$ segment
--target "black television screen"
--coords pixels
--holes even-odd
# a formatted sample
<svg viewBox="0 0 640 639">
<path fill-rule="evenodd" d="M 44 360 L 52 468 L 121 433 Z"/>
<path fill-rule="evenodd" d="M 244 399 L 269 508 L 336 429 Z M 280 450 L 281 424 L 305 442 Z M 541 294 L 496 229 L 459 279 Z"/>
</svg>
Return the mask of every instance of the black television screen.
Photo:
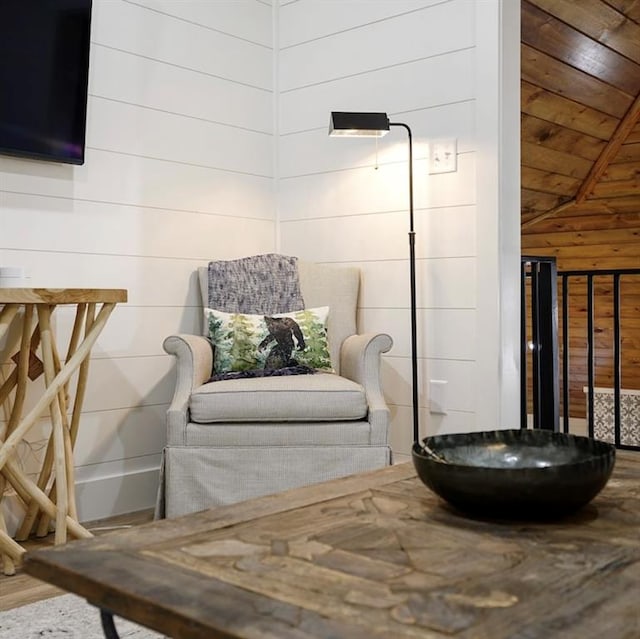
<svg viewBox="0 0 640 639">
<path fill-rule="evenodd" d="M 0 0 L 0 153 L 19 156 L 81 165 L 84 161 L 91 10 L 91 0 Z"/>
</svg>

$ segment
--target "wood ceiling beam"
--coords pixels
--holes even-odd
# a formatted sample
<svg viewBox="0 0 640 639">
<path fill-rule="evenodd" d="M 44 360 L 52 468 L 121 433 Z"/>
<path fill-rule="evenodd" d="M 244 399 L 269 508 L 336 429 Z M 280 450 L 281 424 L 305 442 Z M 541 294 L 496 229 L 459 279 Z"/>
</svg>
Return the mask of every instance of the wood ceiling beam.
<svg viewBox="0 0 640 639">
<path fill-rule="evenodd" d="M 539 214 L 534 217 L 529 219 L 521 224 L 521 229 L 523 230 L 529 228 L 534 225 L 550 217 L 575 205 L 577 200 L 572 199 L 559 205 L 552 209 L 543 212 Z"/>
<path fill-rule="evenodd" d="M 607 169 L 611 161 L 618 153 L 621 147 L 637 123 L 640 118 L 640 94 L 635 100 L 628 110 L 600 155 L 594 163 L 591 170 L 578 190 L 575 199 L 576 204 L 582 203 L 593 190 Z"/>
</svg>

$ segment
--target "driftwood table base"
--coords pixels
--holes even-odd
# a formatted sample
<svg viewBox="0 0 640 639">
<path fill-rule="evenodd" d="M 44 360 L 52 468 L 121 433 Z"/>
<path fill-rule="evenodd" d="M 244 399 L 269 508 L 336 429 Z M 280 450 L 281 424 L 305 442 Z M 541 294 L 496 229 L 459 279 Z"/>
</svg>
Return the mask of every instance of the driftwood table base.
<svg viewBox="0 0 640 639">
<path fill-rule="evenodd" d="M 21 545 L 9 537 L 2 513 L 2 496 L 8 484 L 14 489 L 25 508 L 25 514 L 15 538 L 23 541 L 33 532 L 43 537 L 49 532 L 51 523 L 55 524 L 55 544 L 65 543 L 68 532 L 75 537 L 91 537 L 90 533 L 79 524 L 75 500 L 73 449 L 77 435 L 88 373 L 89 358 L 92 347 L 105 325 L 117 302 L 127 301 L 126 291 L 117 289 L 42 289 L 0 288 L 0 340 L 3 344 L 3 363 L 13 367 L 0 387 L 0 403 L 9 415 L 6 427 L 0 430 L 0 554 L 4 574 L 12 574 L 25 552 Z M 16 462 L 17 448 L 27 433 L 42 416 L 48 416 L 51 426 L 48 444 L 37 481 L 31 480 Z M 66 351 L 62 359 L 50 321 L 54 310 L 60 304 L 75 305 L 75 320 Z M 28 383 L 43 375 L 44 391 L 30 411 L 24 414 Z M 69 396 L 70 379 L 77 375 L 75 398 Z"/>
<path fill-rule="evenodd" d="M 431 639 L 451 637 L 458 639 L 583 639 L 587 637 L 640 638 L 640 454 L 620 451 L 611 480 L 591 504 L 565 519 L 548 523 L 508 522 L 468 518 L 452 510 L 422 484 L 409 463 L 148 525 L 26 554 L 25 572 L 86 598 L 92 604 L 173 637 L 185 639 L 327 639 Z"/>
</svg>

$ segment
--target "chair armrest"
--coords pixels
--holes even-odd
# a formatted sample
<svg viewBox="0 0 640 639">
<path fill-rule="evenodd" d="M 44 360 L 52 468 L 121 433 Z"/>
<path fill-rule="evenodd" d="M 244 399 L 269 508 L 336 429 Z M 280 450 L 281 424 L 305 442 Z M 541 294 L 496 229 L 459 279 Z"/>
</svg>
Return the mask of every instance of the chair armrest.
<svg viewBox="0 0 640 639">
<path fill-rule="evenodd" d="M 175 356 L 177 361 L 176 372 L 176 385 L 172 400 L 167 412 L 167 438 L 169 444 L 179 444 L 184 443 L 184 436 L 188 418 L 188 408 L 190 396 L 194 389 L 202 385 L 211 377 L 213 364 L 213 351 L 211 343 L 204 337 L 197 335 L 182 334 L 167 337 L 162 345 L 167 353 Z"/>
<path fill-rule="evenodd" d="M 389 422 L 389 410 L 381 388 L 380 377 L 380 357 L 382 353 L 389 351 L 393 344 L 392 338 L 386 334 L 367 333 L 359 335 L 352 335 L 345 339 L 341 348 L 340 370 L 342 375 L 360 384 L 364 387 L 369 409 L 369 422 L 375 426 L 381 419 L 383 424 Z"/>
</svg>

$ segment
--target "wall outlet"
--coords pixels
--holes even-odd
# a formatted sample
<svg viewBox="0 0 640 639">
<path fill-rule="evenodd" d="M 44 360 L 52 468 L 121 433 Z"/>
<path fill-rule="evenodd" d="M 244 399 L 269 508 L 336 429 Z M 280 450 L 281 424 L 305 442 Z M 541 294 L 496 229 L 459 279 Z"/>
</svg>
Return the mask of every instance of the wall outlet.
<svg viewBox="0 0 640 639">
<path fill-rule="evenodd" d="M 429 174 L 435 174 L 453 172 L 457 171 L 457 143 L 456 139 L 445 139 L 441 140 L 436 140 L 432 141 L 429 147 Z"/>
</svg>

